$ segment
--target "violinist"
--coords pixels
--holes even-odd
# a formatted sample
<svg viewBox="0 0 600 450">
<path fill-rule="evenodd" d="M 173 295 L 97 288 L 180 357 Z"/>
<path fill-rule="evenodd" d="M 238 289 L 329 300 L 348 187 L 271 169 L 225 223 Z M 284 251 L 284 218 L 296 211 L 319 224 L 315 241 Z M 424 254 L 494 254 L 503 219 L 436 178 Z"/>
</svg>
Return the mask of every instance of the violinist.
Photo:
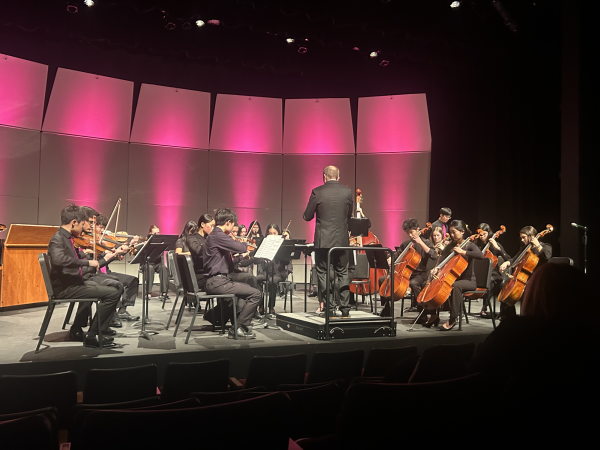
<svg viewBox="0 0 600 450">
<path fill-rule="evenodd" d="M 135 321 L 139 320 L 139 316 L 132 316 L 127 310 L 127 306 L 134 306 L 137 296 L 139 288 L 139 279 L 133 276 L 121 273 L 110 271 L 109 264 L 116 259 L 118 259 L 129 251 L 129 246 L 125 245 L 121 245 L 112 250 L 100 254 L 99 266 L 99 270 L 88 271 L 84 271 L 84 280 L 94 282 L 100 285 L 116 287 L 123 294 L 117 305 L 117 310 L 110 324 L 111 327 L 119 328 L 123 326 L 120 320 Z M 108 224 L 108 220 L 103 214 L 97 214 L 96 219 L 95 238 L 99 239 Z M 88 259 L 94 259 L 93 250 L 83 250 Z M 130 245 L 135 245 L 139 238 L 132 238 Z M 93 216 L 88 219 L 93 222 Z"/>
<path fill-rule="evenodd" d="M 449 256 L 453 251 L 464 258 L 468 261 L 468 266 L 457 279 L 452 286 L 452 290 L 448 299 L 450 314 L 449 320 L 437 329 L 440 331 L 449 331 L 455 327 L 460 310 L 460 306 L 463 299 L 463 292 L 470 290 L 474 290 L 477 288 L 473 266 L 473 259 L 484 259 L 483 254 L 474 242 L 467 242 L 463 249 L 459 247 L 470 233 L 470 231 L 464 221 L 460 220 L 453 220 L 449 225 L 449 233 L 452 241 L 443 251 L 441 257 L 442 260 Z M 436 310 L 431 316 L 425 326 L 434 326 L 440 323 L 439 314 Z M 430 275 L 435 276 L 438 270 L 437 268 L 433 268 Z M 464 233 L 468 233 L 466 237 Z"/>
<path fill-rule="evenodd" d="M 432 223 L 432 230 L 437 227 L 441 228 L 442 232 L 442 236 L 445 236 L 449 231 L 449 227 L 448 223 L 451 218 L 452 212 L 449 207 L 442 207 L 439 212 L 439 219 Z"/>
<path fill-rule="evenodd" d="M 243 224 L 239 224 L 238 227 L 238 236 L 243 237 L 247 236 L 247 227 Z"/>
<path fill-rule="evenodd" d="M 203 290 L 204 284 L 204 276 L 202 254 L 202 248 L 206 241 L 207 236 L 211 233 L 215 225 L 215 221 L 212 215 L 208 214 L 202 214 L 198 220 L 199 227 L 197 233 L 191 234 L 187 237 L 187 243 L 193 263 L 195 273 L 198 283 L 199 288 Z"/>
<path fill-rule="evenodd" d="M 440 256 L 445 248 L 444 242 L 444 238 L 443 231 L 441 227 L 432 227 L 431 235 L 430 240 L 433 245 L 437 255 Z M 427 266 L 428 271 L 435 266 L 435 261 L 437 260 L 429 259 Z"/>
<path fill-rule="evenodd" d="M 239 224 L 235 223 L 231 233 L 229 234 L 233 237 L 237 237 L 239 234 Z"/>
<path fill-rule="evenodd" d="M 189 248 L 187 244 L 187 240 L 189 236 L 198 233 L 198 227 L 197 223 L 193 221 L 186 222 L 186 224 L 179 238 L 176 242 L 175 247 L 175 253 L 178 254 L 191 255 Z"/>
<path fill-rule="evenodd" d="M 479 228 L 482 232 L 476 240 L 475 242 L 478 247 L 483 250 L 486 245 L 490 243 L 489 249 L 493 255 L 497 257 L 502 262 L 510 260 L 510 256 L 507 254 L 502 245 L 493 238 L 493 233 L 491 227 L 486 223 L 480 223 Z M 502 287 L 503 278 L 500 272 L 500 264 L 497 264 L 492 272 L 490 284 L 490 295 L 486 296 L 479 317 L 488 319 L 492 317 L 487 312 L 489 305 L 490 297 L 498 295 Z"/>
<path fill-rule="evenodd" d="M 416 218 L 408 218 L 403 223 L 402 228 L 409 238 L 402 243 L 393 257 L 395 259 L 402 253 L 411 242 L 414 243 L 413 248 L 421 255 L 421 259 L 418 265 L 411 275 L 409 284 L 412 294 L 411 307 L 408 311 L 417 311 L 417 306 L 416 299 L 428 279 L 428 272 L 426 268 L 428 261 L 437 259 L 437 254 L 432 243 L 426 239 L 422 239 L 419 234 L 420 228 Z M 381 300 L 384 305 L 381 314 L 382 317 L 387 317 L 391 314 L 389 298 L 383 297 Z M 422 319 L 424 323 L 426 319 Z"/>
<path fill-rule="evenodd" d="M 263 236 L 261 227 L 259 222 L 258 221 L 254 221 L 250 230 L 249 229 L 248 237 L 252 239 L 262 239 Z"/>
<path fill-rule="evenodd" d="M 157 264 L 149 264 L 150 268 L 150 273 L 154 272 L 159 274 L 160 292 L 159 299 L 168 299 L 168 291 L 169 273 L 167 268 L 164 263 L 164 259 L 162 256 L 160 260 Z M 149 230 L 147 237 L 148 238 L 155 234 L 160 234 L 160 230 L 158 226 L 153 224 L 154 225 L 150 225 Z M 146 281 L 146 285 L 148 296 L 149 298 L 151 296 L 153 281 L 154 281 L 153 277 L 149 277 Z"/>
<path fill-rule="evenodd" d="M 258 264 L 258 274 L 256 278 L 257 282 L 266 282 L 269 294 L 268 307 L 269 314 L 274 316 L 276 314 L 274 309 L 279 283 L 285 281 L 293 270 L 292 264 L 290 260 L 283 260 L 274 260 L 271 264 L 261 260 Z M 267 235 L 282 235 L 280 228 L 277 224 L 273 223 L 267 226 Z M 285 240 L 290 238 L 289 232 L 285 231 L 284 232 L 283 236 Z M 262 314 L 261 308 L 259 306 L 259 312 Z"/>
<path fill-rule="evenodd" d="M 506 260 L 500 267 L 500 273 L 504 273 L 509 266 L 515 261 L 528 245 L 531 245 L 530 251 L 539 258 L 538 267 L 548 261 L 552 256 L 552 248 L 550 244 L 544 242 L 540 242 L 536 237 L 538 233 L 536 229 L 532 226 L 525 226 L 519 231 L 521 243 L 519 249 L 513 258 Z M 516 315 L 516 309 L 514 305 L 510 306 L 501 301 L 500 319 L 504 319 Z"/>
<path fill-rule="evenodd" d="M 81 235 L 85 227 L 89 229 L 88 216 L 81 208 L 75 205 L 70 205 L 61 210 L 61 226 L 49 241 L 48 253 L 51 264 L 50 278 L 54 292 L 58 298 L 98 298 L 100 301 L 88 332 L 84 334 L 82 327 L 87 326 L 89 311 L 81 302 L 69 333 L 70 340 L 83 342 L 86 347 L 103 348 L 114 346 L 114 338 L 104 333 L 113 334 L 108 332 L 109 323 L 121 294 L 117 288 L 109 286 L 102 286 L 95 283 L 83 282 L 82 269 L 87 267 L 98 268 L 100 263 L 95 260 L 88 260 L 74 247 L 73 238 Z M 103 334 L 103 338 L 100 342 L 98 334 L 100 328 Z"/>
</svg>

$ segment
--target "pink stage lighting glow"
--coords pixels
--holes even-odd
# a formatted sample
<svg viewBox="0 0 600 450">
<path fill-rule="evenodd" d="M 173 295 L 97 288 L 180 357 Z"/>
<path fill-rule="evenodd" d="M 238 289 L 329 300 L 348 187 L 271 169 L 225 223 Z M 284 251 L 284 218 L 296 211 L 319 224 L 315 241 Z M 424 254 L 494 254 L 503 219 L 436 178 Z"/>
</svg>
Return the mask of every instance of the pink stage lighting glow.
<svg viewBox="0 0 600 450">
<path fill-rule="evenodd" d="M 43 126 L 43 131 L 113 140 L 128 141 L 130 133 L 131 111 L 133 91 L 133 82 L 59 68 L 56 77 L 50 98 Z"/>
<path fill-rule="evenodd" d="M 331 98 L 329 99 L 290 99 L 285 101 L 285 115 L 283 149 L 283 153 L 303 153 L 324 154 L 355 153 L 350 104 L 349 98 Z"/>
<path fill-rule="evenodd" d="M 218 94 L 216 101 L 210 141 L 210 149 L 262 153 L 282 153 L 282 99 Z"/>
<path fill-rule="evenodd" d="M 369 97 L 359 98 L 357 137 L 357 153 L 393 153 L 416 152 L 431 152 L 431 135 L 425 94 L 411 94 L 409 95 L 396 95 L 377 97 Z"/>
<path fill-rule="evenodd" d="M 131 134 L 130 142 L 135 142 L 169 146 L 207 149 L 209 141 L 210 104 L 210 93 L 167 87 L 143 84 L 140 93 Z"/>
<path fill-rule="evenodd" d="M 162 234 L 179 234 L 183 228 L 183 224 L 187 221 L 181 217 L 182 204 L 181 197 L 186 185 L 185 172 L 180 169 L 186 167 L 190 158 L 190 150 L 171 148 L 163 148 L 162 151 L 153 152 L 152 154 L 155 159 L 153 178 L 157 186 L 161 186 L 155 190 L 155 202 L 160 208 L 160 214 L 158 219 Z"/>
<path fill-rule="evenodd" d="M 40 130 L 41 126 L 48 66 L 5 55 L 0 54 L 0 124 L 16 127 Z"/>
</svg>

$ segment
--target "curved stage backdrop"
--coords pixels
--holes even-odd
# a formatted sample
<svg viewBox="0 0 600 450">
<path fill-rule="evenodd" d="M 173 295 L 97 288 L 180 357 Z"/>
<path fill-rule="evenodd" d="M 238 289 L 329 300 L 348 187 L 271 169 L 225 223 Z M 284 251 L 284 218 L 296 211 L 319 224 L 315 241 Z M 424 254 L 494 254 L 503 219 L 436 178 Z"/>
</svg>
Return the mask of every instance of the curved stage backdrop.
<svg viewBox="0 0 600 450">
<path fill-rule="evenodd" d="M 386 247 L 397 245 L 402 241 L 401 225 L 404 219 L 414 216 L 424 223 L 428 210 L 431 137 L 425 93 L 358 98 L 358 119 L 355 136 L 349 98 L 286 99 L 217 94 L 212 113 L 210 93 L 144 84 L 134 100 L 134 82 L 59 68 L 52 86 L 47 85 L 48 66 L 0 54 L 0 223 L 58 224 L 60 210 L 70 202 L 89 205 L 108 215 L 118 198 L 123 198 L 119 228 L 134 234 L 146 234 L 149 224 L 157 224 L 164 234 L 180 234 L 185 222 L 220 207 L 232 207 L 246 226 L 256 218 L 263 227 L 272 221 L 284 225 L 292 219 L 291 236 L 311 241 L 315 222 L 305 223 L 301 217 L 312 188 L 322 183 L 322 168 L 331 164 L 339 166 L 343 185 L 363 189 L 365 214 L 372 220 L 372 230 Z M 46 90 L 51 90 L 46 106 Z"/>
</svg>

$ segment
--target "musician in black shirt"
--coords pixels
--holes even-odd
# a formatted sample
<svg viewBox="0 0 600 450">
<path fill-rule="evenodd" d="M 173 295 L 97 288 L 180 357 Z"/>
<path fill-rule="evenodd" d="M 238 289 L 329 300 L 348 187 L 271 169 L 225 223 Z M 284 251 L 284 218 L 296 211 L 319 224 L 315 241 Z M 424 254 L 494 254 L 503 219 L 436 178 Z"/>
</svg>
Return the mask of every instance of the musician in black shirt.
<svg viewBox="0 0 600 450">
<path fill-rule="evenodd" d="M 206 241 L 207 236 L 211 233 L 215 225 L 215 221 L 212 215 L 208 214 L 204 214 L 198 219 L 199 227 L 198 232 L 195 233 L 188 236 L 187 240 L 187 244 L 193 262 L 195 274 L 200 289 L 204 289 L 204 281 L 205 283 L 202 256 L 202 248 Z"/>
<path fill-rule="evenodd" d="M 175 253 L 178 254 L 191 255 L 187 242 L 190 235 L 198 234 L 198 226 L 196 222 L 192 221 L 188 221 L 184 227 L 182 232 L 177 240 L 175 244 Z"/>
<path fill-rule="evenodd" d="M 99 348 L 114 346 L 113 339 L 110 335 L 117 333 L 107 328 L 111 319 L 120 296 L 120 291 L 113 287 L 100 285 L 90 282 L 84 282 L 81 269 L 87 266 L 97 268 L 103 260 L 98 261 L 85 259 L 82 253 L 77 252 L 73 244 L 73 237 L 81 234 L 85 226 L 89 228 L 88 217 L 78 206 L 71 205 L 61 210 L 61 226 L 50 240 L 48 247 L 48 252 L 51 265 L 50 277 L 53 289 L 57 298 L 100 298 L 95 316 L 87 333 L 83 334 L 82 327 L 87 326 L 88 308 L 79 308 L 69 334 L 72 340 L 83 341 L 85 346 Z M 102 330 L 103 338 L 101 342 L 98 337 L 98 329 Z M 113 256 L 109 254 L 109 258 Z"/>
</svg>

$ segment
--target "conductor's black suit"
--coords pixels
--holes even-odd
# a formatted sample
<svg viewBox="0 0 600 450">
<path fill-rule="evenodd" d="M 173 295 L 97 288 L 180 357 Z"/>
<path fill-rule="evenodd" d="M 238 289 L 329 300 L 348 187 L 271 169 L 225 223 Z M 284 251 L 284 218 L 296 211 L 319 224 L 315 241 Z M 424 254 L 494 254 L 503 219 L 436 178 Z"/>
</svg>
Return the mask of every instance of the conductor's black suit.
<svg viewBox="0 0 600 450">
<path fill-rule="evenodd" d="M 324 302 L 327 264 L 327 253 L 329 248 L 349 245 L 348 220 L 351 216 L 353 200 L 352 191 L 335 180 L 329 180 L 323 185 L 313 189 L 305 211 L 303 215 L 304 220 L 311 221 L 316 214 L 316 222 L 314 238 L 316 264 L 319 292 L 319 300 Z M 340 289 L 340 308 L 343 316 L 347 316 L 349 312 L 348 292 L 348 252 L 337 252 L 331 255 L 331 261 L 335 269 L 336 281 Z"/>
</svg>

